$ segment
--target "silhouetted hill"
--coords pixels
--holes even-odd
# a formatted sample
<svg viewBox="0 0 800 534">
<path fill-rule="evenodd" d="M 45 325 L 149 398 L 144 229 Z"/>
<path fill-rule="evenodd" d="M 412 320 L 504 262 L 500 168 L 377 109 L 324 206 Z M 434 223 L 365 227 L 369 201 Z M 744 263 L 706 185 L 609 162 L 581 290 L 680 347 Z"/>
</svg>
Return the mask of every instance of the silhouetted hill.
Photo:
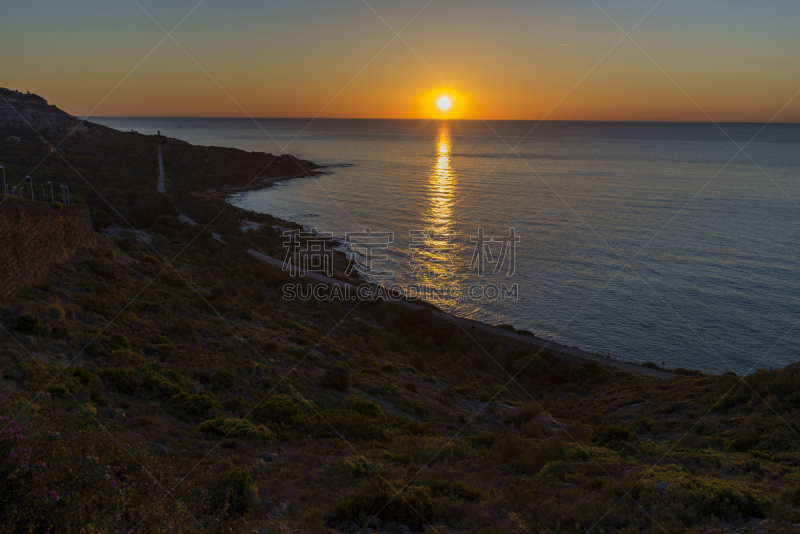
<svg viewBox="0 0 800 534">
<path fill-rule="evenodd" d="M 49 139 L 55 136 L 64 136 L 73 131 L 84 134 L 100 129 L 106 129 L 104 127 L 80 120 L 55 106 L 50 104 L 43 98 L 35 94 L 0 88 L 0 134 L 4 137 L 11 135 L 30 137 L 42 136 Z"/>
</svg>

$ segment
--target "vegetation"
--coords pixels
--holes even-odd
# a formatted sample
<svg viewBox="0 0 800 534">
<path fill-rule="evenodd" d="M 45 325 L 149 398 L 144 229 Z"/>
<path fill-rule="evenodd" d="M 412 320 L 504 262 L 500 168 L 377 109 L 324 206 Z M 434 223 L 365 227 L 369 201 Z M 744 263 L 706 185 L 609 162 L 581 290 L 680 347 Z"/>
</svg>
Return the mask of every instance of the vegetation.
<svg viewBox="0 0 800 534">
<path fill-rule="evenodd" d="M 242 157 L 241 181 L 265 156 L 213 150 L 135 134 L 110 133 L 96 140 L 78 138 L 63 145 L 64 153 L 93 185 L 79 192 L 95 211 L 108 199 L 107 214 L 117 222 L 129 219 L 154 234 L 150 244 L 100 236 L 98 251 L 83 250 L 39 284 L 0 304 L 0 369 L 0 514 L 3 532 L 266 532 L 355 530 L 506 533 L 539 532 L 756 532 L 788 532 L 800 517 L 800 364 L 743 377 L 684 372 L 663 381 L 535 350 L 532 346 L 459 330 L 457 325 L 436 321 L 431 313 L 380 302 L 283 301 L 280 290 L 289 275 L 254 259 L 244 249 L 275 250 L 281 243 L 272 230 L 244 235 L 232 223 L 238 215 L 233 207 L 213 224 L 227 236 L 224 244 L 177 221 L 178 210 L 212 221 L 218 206 L 170 166 L 175 193 L 157 198 L 130 192 L 155 185 L 155 145 L 160 143 L 210 186 L 221 167 L 202 175 L 205 158 L 226 167 Z M 37 145 L 0 143 L 8 168 L 22 168 L 40 152 Z M 51 155 L 41 175 L 64 171 Z M 131 148 L 125 156 L 115 142 Z"/>
</svg>

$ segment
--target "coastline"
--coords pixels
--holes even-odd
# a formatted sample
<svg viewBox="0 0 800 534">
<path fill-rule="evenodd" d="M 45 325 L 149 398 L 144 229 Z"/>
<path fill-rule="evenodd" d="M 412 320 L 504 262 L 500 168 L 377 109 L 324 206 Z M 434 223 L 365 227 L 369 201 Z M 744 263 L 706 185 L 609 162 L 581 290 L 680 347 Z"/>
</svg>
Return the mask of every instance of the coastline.
<svg viewBox="0 0 800 534">
<path fill-rule="evenodd" d="M 217 189 L 210 189 L 206 190 L 203 196 L 218 198 L 227 201 L 227 198 L 234 194 L 239 193 L 262 190 L 269 188 L 280 182 L 300 178 L 308 178 L 328 174 L 324 171 L 319 171 L 315 169 L 327 168 L 324 166 L 317 166 L 313 169 L 310 169 L 303 173 L 297 173 L 272 177 L 257 177 L 250 183 L 243 187 L 235 186 L 224 186 Z"/>
<path fill-rule="evenodd" d="M 437 319 L 455 322 L 466 332 L 472 331 L 475 336 L 503 337 L 537 347 L 541 351 L 547 351 L 574 361 L 593 361 L 605 366 L 617 368 L 647 376 L 667 379 L 678 375 L 656 366 L 653 367 L 631 361 L 618 360 L 607 356 L 539 337 L 531 332 L 510 329 L 455 315 L 445 311 L 431 303 L 421 299 L 409 300 L 404 296 L 393 300 L 413 310 L 429 309 Z M 317 273 L 307 272 L 306 276 L 312 280 L 352 291 L 359 285 L 370 285 L 374 290 L 388 292 L 384 287 L 364 279 L 358 271 L 348 277 L 344 273 L 352 260 L 344 251 L 333 249 L 334 261 L 334 275 L 338 278 L 331 278 Z M 267 189 L 279 182 L 296 178 L 310 177 L 327 173 L 311 171 L 307 174 L 299 174 L 264 179 L 243 189 L 239 188 L 225 187 L 214 190 L 209 190 L 209 194 L 228 202 L 228 198 L 234 193 Z M 276 266 L 283 267 L 283 261 L 254 250 L 247 251 L 260 261 Z M 304 225 L 272 216 L 281 228 L 296 229 L 306 229 Z M 324 238 L 328 242 L 333 243 L 337 246 L 345 246 L 343 242 L 335 238 Z"/>
</svg>

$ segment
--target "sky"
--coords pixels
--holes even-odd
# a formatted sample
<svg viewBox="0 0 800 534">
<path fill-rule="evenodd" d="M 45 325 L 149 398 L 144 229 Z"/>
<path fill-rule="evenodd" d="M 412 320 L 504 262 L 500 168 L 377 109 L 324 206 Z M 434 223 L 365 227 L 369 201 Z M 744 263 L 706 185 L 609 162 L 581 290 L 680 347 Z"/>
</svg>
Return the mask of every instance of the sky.
<svg viewBox="0 0 800 534">
<path fill-rule="evenodd" d="M 800 7 L 798 0 L 393 0 L 23 0 L 0 0 L 0 86 L 38 94 L 71 114 L 86 116 L 151 116 L 425 118 L 511 119 L 515 120 L 800 121 Z M 439 112 L 434 103 L 445 94 L 455 103 L 447 113 Z"/>
</svg>

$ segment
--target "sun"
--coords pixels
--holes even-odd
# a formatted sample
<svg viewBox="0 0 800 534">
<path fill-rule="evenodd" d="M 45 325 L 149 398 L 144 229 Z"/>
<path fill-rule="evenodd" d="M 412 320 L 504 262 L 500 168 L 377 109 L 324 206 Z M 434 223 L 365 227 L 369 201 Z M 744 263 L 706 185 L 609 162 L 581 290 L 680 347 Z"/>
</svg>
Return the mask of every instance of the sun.
<svg viewBox="0 0 800 534">
<path fill-rule="evenodd" d="M 437 102 L 437 106 L 441 112 L 445 112 L 449 111 L 452 106 L 452 100 L 447 96 L 442 96 Z"/>
</svg>

